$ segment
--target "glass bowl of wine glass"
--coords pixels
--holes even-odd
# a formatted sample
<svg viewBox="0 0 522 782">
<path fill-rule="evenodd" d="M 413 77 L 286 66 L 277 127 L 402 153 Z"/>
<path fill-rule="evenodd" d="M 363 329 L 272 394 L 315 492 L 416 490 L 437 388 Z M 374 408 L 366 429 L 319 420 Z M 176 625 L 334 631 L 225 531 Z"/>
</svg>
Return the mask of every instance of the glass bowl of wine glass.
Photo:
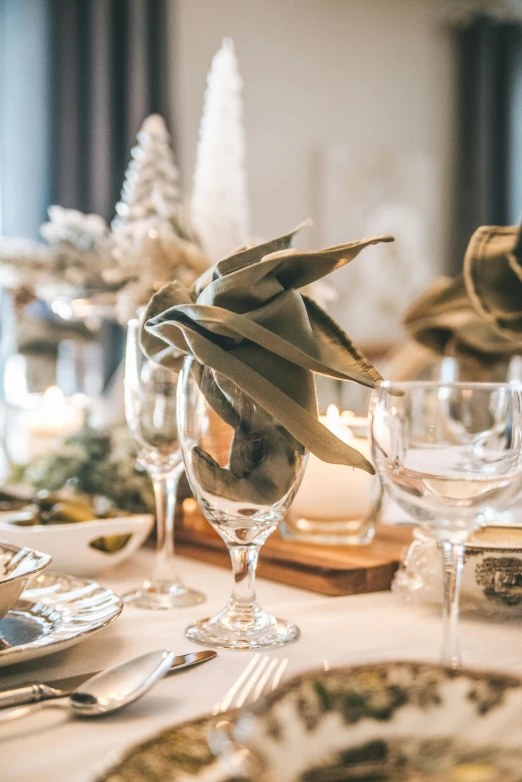
<svg viewBox="0 0 522 782">
<path fill-rule="evenodd" d="M 203 645 L 229 648 L 252 649 L 282 645 L 297 640 L 299 629 L 289 621 L 275 618 L 262 609 L 255 596 L 255 574 L 259 550 L 270 534 L 279 526 L 297 491 L 305 469 L 307 454 L 303 446 L 278 422 L 231 381 L 211 368 L 201 365 L 191 356 L 185 359 L 178 387 L 178 429 L 187 476 L 192 490 L 205 517 L 219 534 L 227 546 L 231 557 L 234 582 L 232 595 L 226 607 L 214 617 L 195 622 L 186 631 L 187 637 Z"/>
<path fill-rule="evenodd" d="M 442 661 L 454 668 L 460 664 L 457 628 L 458 623 L 459 595 L 465 545 L 474 530 L 514 502 L 522 489 L 521 440 L 521 386 L 501 383 L 449 383 L 419 382 L 384 382 L 373 392 L 371 406 L 371 438 L 373 459 L 385 489 L 396 503 L 434 536 L 441 551 L 443 563 L 444 603 Z"/>
</svg>

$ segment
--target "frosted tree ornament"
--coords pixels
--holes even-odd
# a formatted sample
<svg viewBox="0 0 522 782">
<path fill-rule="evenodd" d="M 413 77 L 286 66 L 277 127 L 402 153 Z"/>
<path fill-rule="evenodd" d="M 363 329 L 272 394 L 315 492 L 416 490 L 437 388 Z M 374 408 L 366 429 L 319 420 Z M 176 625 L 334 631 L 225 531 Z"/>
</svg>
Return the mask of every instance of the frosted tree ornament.
<svg viewBox="0 0 522 782">
<path fill-rule="evenodd" d="M 131 151 L 131 160 L 126 171 L 121 200 L 116 207 L 117 214 L 111 226 L 116 232 L 130 227 L 134 224 L 146 222 L 155 227 L 159 221 L 163 221 L 177 217 L 181 206 L 181 195 L 179 181 L 179 174 L 171 144 L 171 139 L 164 120 L 160 115 L 154 114 L 146 118 L 137 136 L 137 144 Z"/>
<path fill-rule="evenodd" d="M 105 279 L 119 285 L 116 308 L 119 320 L 124 323 L 135 316 L 138 308 L 146 304 L 155 291 L 174 278 L 188 284 L 192 283 L 209 265 L 194 234 L 186 215 L 179 184 L 179 175 L 169 133 L 164 120 L 160 115 L 150 115 L 144 122 L 137 136 L 137 143 L 131 151 L 131 160 L 126 172 L 121 199 L 116 208 L 116 216 L 112 224 L 113 256 L 115 263 L 105 274 Z"/>
<path fill-rule="evenodd" d="M 250 243 L 249 210 L 247 194 L 245 160 L 245 136 L 242 113 L 242 85 L 233 43 L 230 39 L 225 39 L 222 46 L 213 59 L 208 76 L 199 139 L 191 205 L 191 219 L 211 262 L 217 262 L 238 247 Z"/>
</svg>

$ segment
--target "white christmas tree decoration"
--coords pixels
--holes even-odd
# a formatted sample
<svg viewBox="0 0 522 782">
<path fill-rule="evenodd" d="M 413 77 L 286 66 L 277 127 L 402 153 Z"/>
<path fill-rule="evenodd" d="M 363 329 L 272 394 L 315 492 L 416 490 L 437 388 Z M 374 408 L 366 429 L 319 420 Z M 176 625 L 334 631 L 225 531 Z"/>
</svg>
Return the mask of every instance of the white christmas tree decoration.
<svg viewBox="0 0 522 782">
<path fill-rule="evenodd" d="M 201 122 L 191 206 L 191 219 L 206 252 L 212 262 L 216 262 L 238 247 L 249 242 L 249 212 L 246 181 L 245 158 L 245 137 L 242 114 L 242 85 L 233 43 L 230 39 L 225 39 L 222 46 L 213 58 L 208 77 Z"/>
<path fill-rule="evenodd" d="M 179 181 L 179 174 L 176 164 L 170 136 L 162 116 L 155 114 L 146 118 L 137 136 L 137 144 L 131 151 L 131 159 L 126 172 L 120 201 L 116 207 L 117 215 L 111 224 L 114 231 L 131 231 L 138 223 L 140 228 L 155 228 L 160 224 L 171 222 L 177 224 L 181 211 L 181 195 Z"/>
<path fill-rule="evenodd" d="M 118 287 L 116 306 L 119 319 L 123 322 L 134 316 L 140 306 L 146 305 L 153 293 L 165 284 L 176 279 L 189 286 L 209 265 L 186 216 L 179 184 L 179 176 L 169 134 L 163 118 L 158 115 L 151 115 L 145 120 L 137 137 L 137 143 L 131 152 L 131 161 L 126 171 L 121 200 L 116 208 L 117 215 L 113 221 L 111 233 L 113 265 L 103 274 L 105 282 Z"/>
</svg>

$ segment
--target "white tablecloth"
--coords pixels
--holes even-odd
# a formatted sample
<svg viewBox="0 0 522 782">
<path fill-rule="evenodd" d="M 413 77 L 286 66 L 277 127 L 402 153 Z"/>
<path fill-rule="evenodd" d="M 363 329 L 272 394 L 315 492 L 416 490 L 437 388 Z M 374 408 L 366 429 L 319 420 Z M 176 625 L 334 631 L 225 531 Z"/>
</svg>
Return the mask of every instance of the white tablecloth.
<svg viewBox="0 0 522 782">
<path fill-rule="evenodd" d="M 121 712 L 101 720 L 79 721 L 54 708 L 0 727 L 0 781 L 7 782 L 84 782 L 122 750 L 162 728 L 209 711 L 225 694 L 251 659 L 251 652 L 220 652 L 216 660 L 162 681 L 145 698 Z M 287 677 L 307 668 L 387 659 L 437 660 L 440 640 L 440 617 L 431 608 L 404 605 L 391 592 L 340 598 L 331 598 L 260 580 L 258 586 L 258 598 L 268 610 L 297 622 L 301 629 L 301 639 L 296 643 L 269 653 L 277 657 L 289 659 Z M 231 576 L 226 570 L 179 558 L 179 571 L 186 582 L 204 591 L 208 599 L 204 605 L 178 611 L 151 612 L 127 607 L 112 626 L 71 649 L 24 666 L 0 669 L 0 686 L 5 687 L 31 679 L 41 681 L 99 669 L 156 648 L 171 647 L 178 655 L 198 648 L 184 638 L 184 628 L 193 617 L 203 617 L 220 609 L 228 597 Z M 515 621 L 499 624 L 466 616 L 462 622 L 462 644 L 465 661 L 470 666 L 496 668 L 522 674 L 522 623 Z M 151 552 L 142 552 L 133 560 L 100 580 L 121 591 L 140 580 L 150 567 Z"/>
</svg>

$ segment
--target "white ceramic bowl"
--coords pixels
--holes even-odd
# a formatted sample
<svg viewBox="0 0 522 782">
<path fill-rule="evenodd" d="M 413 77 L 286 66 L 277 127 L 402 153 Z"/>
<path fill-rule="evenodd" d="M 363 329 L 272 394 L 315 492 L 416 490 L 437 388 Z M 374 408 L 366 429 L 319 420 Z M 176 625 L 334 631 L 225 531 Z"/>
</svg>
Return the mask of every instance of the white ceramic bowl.
<svg viewBox="0 0 522 782">
<path fill-rule="evenodd" d="M 1 541 L 0 546 L 0 619 L 5 615 L 18 599 L 32 576 L 46 568 L 51 562 L 51 556 L 26 547 L 20 547 Z"/>
<path fill-rule="evenodd" d="M 143 543 L 151 530 L 154 520 L 151 514 L 93 520 L 76 523 L 27 526 L 20 526 L 8 520 L 12 513 L 0 515 L 0 540 L 4 540 L 17 546 L 27 546 L 45 551 L 52 556 L 53 570 L 76 576 L 92 576 L 121 563 L 133 554 Z M 123 547 L 113 552 L 102 551 L 91 545 L 101 538 L 115 535 L 130 536 Z"/>
</svg>

